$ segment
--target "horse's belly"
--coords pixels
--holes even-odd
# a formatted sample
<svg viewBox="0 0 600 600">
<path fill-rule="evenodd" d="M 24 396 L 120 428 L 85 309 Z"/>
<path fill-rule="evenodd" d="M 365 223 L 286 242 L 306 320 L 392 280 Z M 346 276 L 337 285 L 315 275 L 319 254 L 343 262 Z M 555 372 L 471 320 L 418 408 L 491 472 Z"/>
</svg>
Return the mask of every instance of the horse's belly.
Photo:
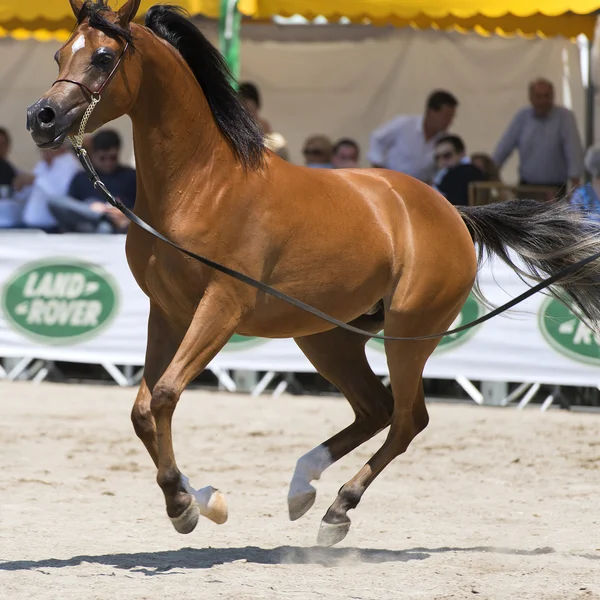
<svg viewBox="0 0 600 600">
<path fill-rule="evenodd" d="M 193 279 L 177 270 L 174 263 L 165 266 L 160 259 L 153 255 L 149 261 L 144 276 L 144 286 L 151 301 L 160 308 L 169 321 L 180 328 L 187 328 L 192 320 L 195 311 L 202 296 L 201 279 L 197 276 Z M 190 283 L 195 280 L 199 284 L 195 287 Z"/>
<path fill-rule="evenodd" d="M 337 319 L 347 323 L 365 314 L 373 314 L 381 308 L 381 301 L 387 294 L 390 284 L 390 275 L 388 267 L 382 266 L 364 276 L 361 280 L 338 282 L 316 285 L 313 278 L 307 277 L 301 285 L 288 286 L 275 283 L 272 286 L 316 308 Z M 239 334 L 263 337 L 297 337 L 321 332 L 329 329 L 333 326 L 326 321 L 290 304 L 267 295 L 261 295 L 252 312 L 242 322 L 238 330 Z"/>
</svg>

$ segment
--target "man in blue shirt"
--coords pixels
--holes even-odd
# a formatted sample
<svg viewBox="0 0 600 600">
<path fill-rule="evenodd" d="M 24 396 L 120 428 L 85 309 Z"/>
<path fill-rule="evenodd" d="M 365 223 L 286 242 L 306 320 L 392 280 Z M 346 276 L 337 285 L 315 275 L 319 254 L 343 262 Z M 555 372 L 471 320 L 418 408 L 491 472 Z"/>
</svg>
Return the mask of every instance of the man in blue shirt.
<svg viewBox="0 0 600 600">
<path fill-rule="evenodd" d="M 96 190 L 84 171 L 75 175 L 71 182 L 68 192 L 69 198 L 55 198 L 50 204 L 50 209 L 59 222 L 63 230 L 80 232 L 121 233 L 127 230 L 128 220 L 120 211 L 107 203 L 99 190 Z M 121 141 L 119 134 L 112 129 L 103 129 L 92 137 L 90 159 L 102 181 L 113 195 L 129 208 L 133 209 L 136 195 L 136 174 L 134 169 L 119 164 L 119 156 Z"/>
<path fill-rule="evenodd" d="M 502 167 L 514 150 L 518 150 L 520 162 L 519 169 L 520 185 L 553 186 L 563 191 L 567 190 L 569 185 L 578 186 L 583 172 L 583 148 L 573 111 L 556 105 L 554 99 L 554 88 L 551 82 L 545 79 L 539 78 L 531 83 L 529 89 L 530 105 L 518 111 L 496 147 L 493 158 L 498 168 Z"/>
</svg>

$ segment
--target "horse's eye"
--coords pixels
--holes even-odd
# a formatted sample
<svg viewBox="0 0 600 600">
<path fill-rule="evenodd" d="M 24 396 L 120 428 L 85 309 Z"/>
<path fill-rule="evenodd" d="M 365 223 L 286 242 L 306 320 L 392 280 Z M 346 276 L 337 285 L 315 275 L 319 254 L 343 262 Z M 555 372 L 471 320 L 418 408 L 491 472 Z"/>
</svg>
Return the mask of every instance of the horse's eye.
<svg viewBox="0 0 600 600">
<path fill-rule="evenodd" d="M 106 51 L 100 51 L 95 53 L 92 58 L 92 63 L 93 65 L 101 68 L 105 68 L 111 65 L 114 59 L 114 55 L 112 52 Z"/>
<path fill-rule="evenodd" d="M 59 59 L 59 51 L 56 51 L 55 55 L 54 53 L 54 60 L 58 65 Z"/>
</svg>

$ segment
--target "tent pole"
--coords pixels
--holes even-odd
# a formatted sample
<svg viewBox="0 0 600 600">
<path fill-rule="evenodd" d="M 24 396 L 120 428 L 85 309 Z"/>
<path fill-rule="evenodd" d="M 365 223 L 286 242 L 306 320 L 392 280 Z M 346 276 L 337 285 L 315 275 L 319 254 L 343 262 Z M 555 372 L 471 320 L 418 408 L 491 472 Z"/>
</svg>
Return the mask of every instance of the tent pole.
<svg viewBox="0 0 600 600">
<path fill-rule="evenodd" d="M 586 108 L 585 112 L 586 116 L 585 141 L 585 147 L 587 148 L 594 143 L 594 118 L 595 91 L 595 87 L 593 79 L 593 53 L 594 39 L 588 40 L 587 49 L 587 63 L 588 74 L 587 72 L 588 83 L 586 91 Z"/>
</svg>

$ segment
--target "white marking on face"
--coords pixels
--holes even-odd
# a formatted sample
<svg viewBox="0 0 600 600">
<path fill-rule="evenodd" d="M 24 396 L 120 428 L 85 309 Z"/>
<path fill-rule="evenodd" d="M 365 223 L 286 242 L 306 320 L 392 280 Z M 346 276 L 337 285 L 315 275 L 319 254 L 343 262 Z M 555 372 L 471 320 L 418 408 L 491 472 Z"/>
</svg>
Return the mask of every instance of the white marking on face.
<svg viewBox="0 0 600 600">
<path fill-rule="evenodd" d="M 85 47 L 85 38 L 83 34 L 81 34 L 75 41 L 72 46 L 72 55 L 73 55 L 79 50 Z"/>
<path fill-rule="evenodd" d="M 320 445 L 315 448 L 298 459 L 293 477 L 290 485 L 289 498 L 302 493 L 310 491 L 313 489 L 309 482 L 319 479 L 321 475 L 327 468 L 333 464 L 332 456 L 327 447 L 323 445 Z"/>
</svg>

